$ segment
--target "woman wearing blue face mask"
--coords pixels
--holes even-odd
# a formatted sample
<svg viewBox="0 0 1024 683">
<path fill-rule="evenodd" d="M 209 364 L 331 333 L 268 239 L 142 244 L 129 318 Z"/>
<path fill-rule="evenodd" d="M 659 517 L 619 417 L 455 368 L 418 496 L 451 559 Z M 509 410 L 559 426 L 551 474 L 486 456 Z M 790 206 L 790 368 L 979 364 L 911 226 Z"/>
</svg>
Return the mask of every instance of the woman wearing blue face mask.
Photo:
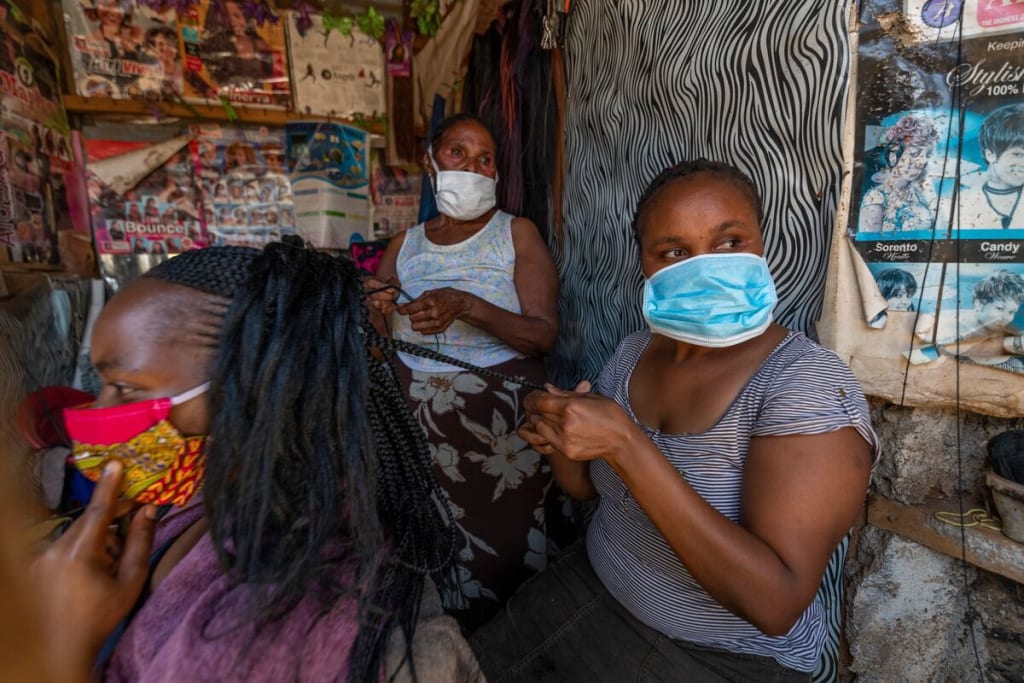
<svg viewBox="0 0 1024 683">
<path fill-rule="evenodd" d="M 598 501 L 585 542 L 573 547 L 510 600 L 507 611 L 477 632 L 470 641 L 489 680 L 621 681 L 626 680 L 808 680 L 818 661 L 826 633 L 824 607 L 815 599 L 827 562 L 857 517 L 879 449 L 861 389 L 849 370 L 833 353 L 771 321 L 777 294 L 763 256 L 760 200 L 748 177 L 732 167 L 702 160 L 669 168 L 653 181 L 638 203 L 634 223 L 644 276 L 643 313 L 650 329 L 628 336 L 605 366 L 593 395 L 584 381 L 572 393 L 552 388 L 528 397 L 529 424 L 519 433 L 550 461 L 557 481 L 574 497 Z"/>
<path fill-rule="evenodd" d="M 496 144 L 487 127 L 475 116 L 460 113 L 440 123 L 422 162 L 432 184 L 440 215 L 391 239 L 376 276 L 365 281 L 379 332 L 504 375 L 544 383 L 545 371 L 541 356 L 553 350 L 557 334 L 557 274 L 547 247 L 533 223 L 496 208 Z M 411 406 L 429 440 L 436 475 L 452 504 L 459 533 L 458 569 L 461 588 L 443 595 L 445 606 L 469 631 L 494 613 L 525 578 L 546 565 L 547 521 L 544 510 L 552 476 L 545 460 L 515 433 L 524 420 L 523 401 L 528 389 L 488 373 L 473 372 L 442 362 L 400 353 L 395 364 Z"/>
</svg>

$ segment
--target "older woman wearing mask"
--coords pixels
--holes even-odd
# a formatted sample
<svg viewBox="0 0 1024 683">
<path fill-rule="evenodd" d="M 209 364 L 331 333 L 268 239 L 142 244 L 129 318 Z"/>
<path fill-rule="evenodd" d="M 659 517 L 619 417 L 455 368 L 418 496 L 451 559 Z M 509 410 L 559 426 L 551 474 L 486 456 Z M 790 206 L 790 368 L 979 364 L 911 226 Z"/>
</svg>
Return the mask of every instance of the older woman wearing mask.
<svg viewBox="0 0 1024 683">
<path fill-rule="evenodd" d="M 496 208 L 496 143 L 486 125 L 473 115 L 457 114 L 440 123 L 422 162 L 432 182 L 440 215 L 395 237 L 388 245 L 376 277 L 366 281 L 381 332 L 506 376 L 544 382 L 545 372 L 541 357 L 553 350 L 558 332 L 557 302 L 558 280 L 551 256 L 535 225 L 528 219 L 513 216 Z M 459 529 L 458 569 L 462 591 L 443 595 L 445 606 L 469 630 L 493 614 L 524 579 L 546 565 L 547 534 L 544 505 L 552 479 L 546 462 L 515 432 L 524 420 L 522 399 L 528 388 L 488 373 L 474 372 L 437 361 L 400 353 L 395 364 L 413 410 L 429 439 L 435 472 L 452 505 Z"/>
</svg>

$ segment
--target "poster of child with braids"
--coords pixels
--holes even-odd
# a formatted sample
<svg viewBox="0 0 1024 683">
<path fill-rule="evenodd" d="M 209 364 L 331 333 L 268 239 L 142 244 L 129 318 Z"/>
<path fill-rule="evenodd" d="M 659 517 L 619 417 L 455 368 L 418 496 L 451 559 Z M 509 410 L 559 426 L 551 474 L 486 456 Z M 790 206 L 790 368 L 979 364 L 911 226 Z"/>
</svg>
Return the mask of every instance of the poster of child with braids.
<svg viewBox="0 0 1024 683">
<path fill-rule="evenodd" d="M 885 0 L 869 0 L 861 10 L 862 27 L 858 59 L 857 150 L 848 234 L 855 260 L 865 324 L 881 331 L 894 321 L 903 338 L 899 356 L 916 366 L 951 360 L 1020 373 L 1024 372 L 1024 351 L 1018 354 L 1024 329 L 1024 159 L 1024 6 L 1011 3 L 906 0 L 902 17 L 897 20 Z"/>
<path fill-rule="evenodd" d="M 64 17 L 76 92 L 81 96 L 133 99 L 175 99 L 183 93 L 183 72 L 175 11 L 145 0 L 63 0 Z"/>
<path fill-rule="evenodd" d="M 141 180 L 122 191 L 107 179 L 114 178 L 119 180 L 133 168 L 147 163 L 139 153 L 148 150 L 150 142 L 96 139 L 86 138 L 85 143 L 87 158 L 87 185 L 95 245 L 99 255 L 168 255 L 209 246 L 209 240 L 200 220 L 198 196 L 195 190 L 194 165 L 186 138 L 158 158 L 151 170 L 139 172 Z M 124 168 L 123 172 L 115 168 L 118 163 Z"/>
<path fill-rule="evenodd" d="M 286 144 L 284 131 L 279 129 L 226 127 L 215 125 L 193 126 L 196 138 L 192 143 L 196 174 L 201 196 L 201 217 L 215 245 L 258 246 L 279 239 L 283 235 L 296 233 L 291 184 L 286 163 Z"/>
<path fill-rule="evenodd" d="M 185 94 L 187 99 L 198 102 L 215 102 L 223 97 L 232 103 L 241 105 L 285 108 L 291 105 L 291 97 L 286 55 L 285 23 L 281 15 L 271 10 L 266 1 L 216 0 L 197 0 L 179 20 L 180 31 L 185 60 Z"/>
</svg>

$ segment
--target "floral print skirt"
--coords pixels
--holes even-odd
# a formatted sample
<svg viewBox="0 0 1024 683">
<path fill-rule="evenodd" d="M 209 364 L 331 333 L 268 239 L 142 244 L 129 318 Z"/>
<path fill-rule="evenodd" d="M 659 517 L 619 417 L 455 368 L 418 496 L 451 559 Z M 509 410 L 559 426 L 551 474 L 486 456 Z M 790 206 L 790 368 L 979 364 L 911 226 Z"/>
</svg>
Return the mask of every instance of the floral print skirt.
<svg viewBox="0 0 1024 683">
<path fill-rule="evenodd" d="M 470 632 L 496 613 L 524 580 L 545 567 L 555 544 L 549 544 L 547 507 L 559 514 L 561 502 L 554 497 L 549 464 L 515 433 L 525 418 L 523 399 L 531 390 L 513 382 L 468 372 L 430 373 L 410 369 L 397 358 L 394 363 L 410 407 L 427 436 L 436 477 L 447 496 L 457 527 L 456 568 L 462 593 L 446 591 L 442 598 L 445 608 Z M 524 377 L 538 384 L 547 380 L 541 359 L 517 359 L 489 368 L 509 377 Z"/>
</svg>

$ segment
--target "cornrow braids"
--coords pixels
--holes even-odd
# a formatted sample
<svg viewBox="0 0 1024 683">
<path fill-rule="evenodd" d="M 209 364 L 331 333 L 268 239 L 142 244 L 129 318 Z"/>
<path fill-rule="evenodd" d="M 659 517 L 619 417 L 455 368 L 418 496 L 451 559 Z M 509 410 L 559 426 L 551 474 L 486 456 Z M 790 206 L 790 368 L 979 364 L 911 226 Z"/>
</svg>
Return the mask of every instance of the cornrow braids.
<svg viewBox="0 0 1024 683">
<path fill-rule="evenodd" d="M 250 266 L 260 253 L 258 249 L 239 247 L 211 247 L 203 249 L 185 252 L 161 263 L 146 272 L 142 277 L 153 277 L 228 299 L 232 299 L 234 295 L 248 280 Z"/>
<path fill-rule="evenodd" d="M 706 174 L 715 176 L 732 183 L 738 189 L 746 195 L 755 210 L 758 224 L 762 224 L 764 216 L 761 198 L 751 179 L 740 169 L 730 164 L 699 158 L 695 160 L 681 162 L 664 170 L 650 182 L 637 203 L 632 224 L 634 238 L 639 242 L 642 222 L 648 205 L 664 188 L 675 181 Z"/>
</svg>

